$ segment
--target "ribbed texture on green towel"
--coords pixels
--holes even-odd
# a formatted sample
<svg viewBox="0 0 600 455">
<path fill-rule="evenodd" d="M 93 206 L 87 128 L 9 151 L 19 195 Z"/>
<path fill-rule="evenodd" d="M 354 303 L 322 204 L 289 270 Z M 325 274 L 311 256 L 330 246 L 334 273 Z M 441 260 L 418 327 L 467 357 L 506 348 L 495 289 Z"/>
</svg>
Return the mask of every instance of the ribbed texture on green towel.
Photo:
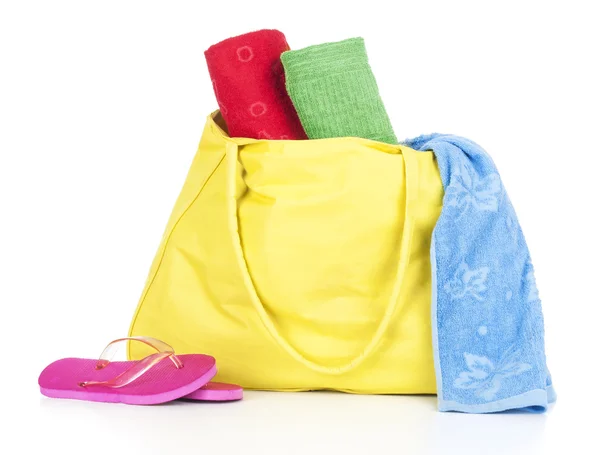
<svg viewBox="0 0 600 455">
<path fill-rule="evenodd" d="M 343 41 L 312 46 L 303 49 L 284 52 L 280 57 L 285 70 L 287 90 L 293 102 L 306 133 L 310 139 L 341 137 L 360 137 L 393 144 L 398 143 L 380 96 L 376 81 L 369 64 L 363 38 L 352 38 Z"/>
</svg>

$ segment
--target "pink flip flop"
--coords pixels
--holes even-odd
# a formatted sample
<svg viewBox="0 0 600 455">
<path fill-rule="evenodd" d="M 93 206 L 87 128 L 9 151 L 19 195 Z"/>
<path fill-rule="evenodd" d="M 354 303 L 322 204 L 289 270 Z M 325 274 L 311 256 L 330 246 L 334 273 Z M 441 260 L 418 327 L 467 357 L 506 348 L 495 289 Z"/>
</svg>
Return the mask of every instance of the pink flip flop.
<svg viewBox="0 0 600 455">
<path fill-rule="evenodd" d="M 237 401 L 243 399 L 243 388 L 239 385 L 216 382 L 210 382 L 186 396 L 182 397 L 182 399 L 197 401 L 203 401 L 222 402 Z M 157 352 L 167 352 L 174 353 L 173 348 L 167 344 L 154 338 L 148 337 L 144 337 L 145 342 L 154 348 Z"/>
<path fill-rule="evenodd" d="M 214 358 L 206 355 L 194 354 L 175 355 L 173 348 L 166 343 L 152 337 L 125 337 L 109 343 L 98 360 L 71 358 L 64 359 L 54 362 L 44 369 L 38 380 L 42 394 L 48 397 L 143 405 L 164 403 L 181 398 L 197 401 L 216 401 L 221 402 L 242 400 L 244 390 L 239 386 L 231 384 L 209 382 L 217 371 Z M 116 351 L 118 343 L 129 340 L 142 342 L 159 352 L 138 361 L 110 362 Z"/>
<path fill-rule="evenodd" d="M 38 381 L 42 395 L 54 398 L 63 398 L 102 402 L 146 405 L 164 403 L 184 397 L 204 386 L 214 377 L 217 371 L 215 359 L 211 356 L 199 354 L 187 354 L 175 356 L 172 348 L 159 340 L 146 337 L 133 337 L 115 340 L 106 347 L 99 360 L 72 358 L 62 359 L 52 363 L 43 370 Z M 140 341 L 160 351 L 137 361 L 110 362 L 117 343 L 126 340 Z"/>
<path fill-rule="evenodd" d="M 239 385 L 217 382 L 210 382 L 181 399 L 196 401 L 225 402 L 243 400 L 243 388 Z M 157 351 L 173 352 L 173 349 L 167 344 L 154 338 L 146 337 L 145 340 Z"/>
</svg>

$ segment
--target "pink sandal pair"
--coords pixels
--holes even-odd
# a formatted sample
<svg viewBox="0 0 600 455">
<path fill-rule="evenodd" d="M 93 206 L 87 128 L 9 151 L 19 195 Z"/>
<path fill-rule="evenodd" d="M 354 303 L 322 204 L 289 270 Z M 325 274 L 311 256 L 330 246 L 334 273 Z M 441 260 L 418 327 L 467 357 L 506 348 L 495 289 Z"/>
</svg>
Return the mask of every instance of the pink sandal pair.
<svg viewBox="0 0 600 455">
<path fill-rule="evenodd" d="M 213 357 L 201 354 L 184 354 L 176 356 L 172 347 L 162 341 L 149 337 L 128 337 L 115 340 L 107 345 L 98 360 L 74 358 L 67 358 L 56 361 L 47 366 L 40 375 L 38 382 L 42 394 L 48 397 L 74 399 L 100 402 L 142 405 L 160 404 L 179 399 L 203 401 L 235 401 L 243 398 L 243 390 L 240 386 L 209 381 L 217 374 L 216 362 Z M 142 342 L 158 351 L 138 361 L 124 361 L 110 362 L 117 349 L 117 344 L 126 340 Z"/>
</svg>

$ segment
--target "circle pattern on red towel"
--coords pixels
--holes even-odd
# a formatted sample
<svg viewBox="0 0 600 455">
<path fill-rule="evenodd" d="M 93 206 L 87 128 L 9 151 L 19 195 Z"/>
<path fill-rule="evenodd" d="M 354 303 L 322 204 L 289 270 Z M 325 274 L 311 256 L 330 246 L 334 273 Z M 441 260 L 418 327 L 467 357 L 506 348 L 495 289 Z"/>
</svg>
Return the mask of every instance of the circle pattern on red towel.
<svg viewBox="0 0 600 455">
<path fill-rule="evenodd" d="M 267 112 L 267 107 L 265 103 L 259 101 L 254 103 L 250 106 L 250 113 L 255 117 L 261 116 Z"/>
<path fill-rule="evenodd" d="M 268 133 L 264 130 L 262 130 L 258 132 L 258 139 L 273 139 L 273 137 Z"/>
<path fill-rule="evenodd" d="M 216 98 L 217 103 L 222 114 L 226 115 L 228 111 L 227 110 L 226 106 L 224 105 L 220 99 L 219 95 L 219 91 L 215 80 L 213 78 L 211 81 L 213 86 L 213 90 Z"/>
<path fill-rule="evenodd" d="M 254 56 L 254 53 L 252 48 L 248 46 L 242 46 L 237 49 L 237 55 L 239 60 L 244 63 L 248 62 L 252 60 Z"/>
<path fill-rule="evenodd" d="M 275 140 L 284 139 L 306 139 L 306 135 L 285 87 L 284 70 L 280 60 L 281 53 L 289 49 L 285 36 L 281 32 L 274 30 L 262 30 L 227 39 L 210 47 L 205 53 L 211 80 L 218 105 L 227 127 L 227 133 L 232 137 L 240 137 Z"/>
</svg>

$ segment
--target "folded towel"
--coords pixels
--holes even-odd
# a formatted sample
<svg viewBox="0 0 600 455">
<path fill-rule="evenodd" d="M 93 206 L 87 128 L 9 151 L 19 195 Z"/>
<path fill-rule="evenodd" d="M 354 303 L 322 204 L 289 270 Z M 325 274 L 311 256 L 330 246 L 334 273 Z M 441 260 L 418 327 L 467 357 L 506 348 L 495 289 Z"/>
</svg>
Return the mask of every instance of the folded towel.
<svg viewBox="0 0 600 455">
<path fill-rule="evenodd" d="M 478 145 L 466 139 L 454 136 L 434 134 L 407 141 L 406 145 L 421 151 L 432 150 L 436 156 L 445 193 L 442 211 L 434 230 L 431 249 L 431 259 L 433 279 L 432 300 L 432 321 L 439 410 L 483 413 L 517 409 L 540 412 L 556 399 L 545 357 L 543 315 L 529 252 L 515 212 L 492 160 Z"/>
<path fill-rule="evenodd" d="M 363 38 L 353 38 L 344 41 L 313 46 L 283 53 L 281 59 L 285 70 L 286 86 L 305 130 L 310 139 L 341 137 L 360 137 L 395 144 L 397 140 L 379 93 L 376 81 L 369 64 Z"/>
<path fill-rule="evenodd" d="M 229 133 L 233 137 L 245 137 L 257 139 L 307 139 L 293 106 L 286 92 L 283 68 L 280 61 L 280 54 L 289 49 L 285 36 L 277 30 L 260 30 L 225 40 L 210 47 L 205 53 L 207 63 L 215 94 Z"/>
</svg>

